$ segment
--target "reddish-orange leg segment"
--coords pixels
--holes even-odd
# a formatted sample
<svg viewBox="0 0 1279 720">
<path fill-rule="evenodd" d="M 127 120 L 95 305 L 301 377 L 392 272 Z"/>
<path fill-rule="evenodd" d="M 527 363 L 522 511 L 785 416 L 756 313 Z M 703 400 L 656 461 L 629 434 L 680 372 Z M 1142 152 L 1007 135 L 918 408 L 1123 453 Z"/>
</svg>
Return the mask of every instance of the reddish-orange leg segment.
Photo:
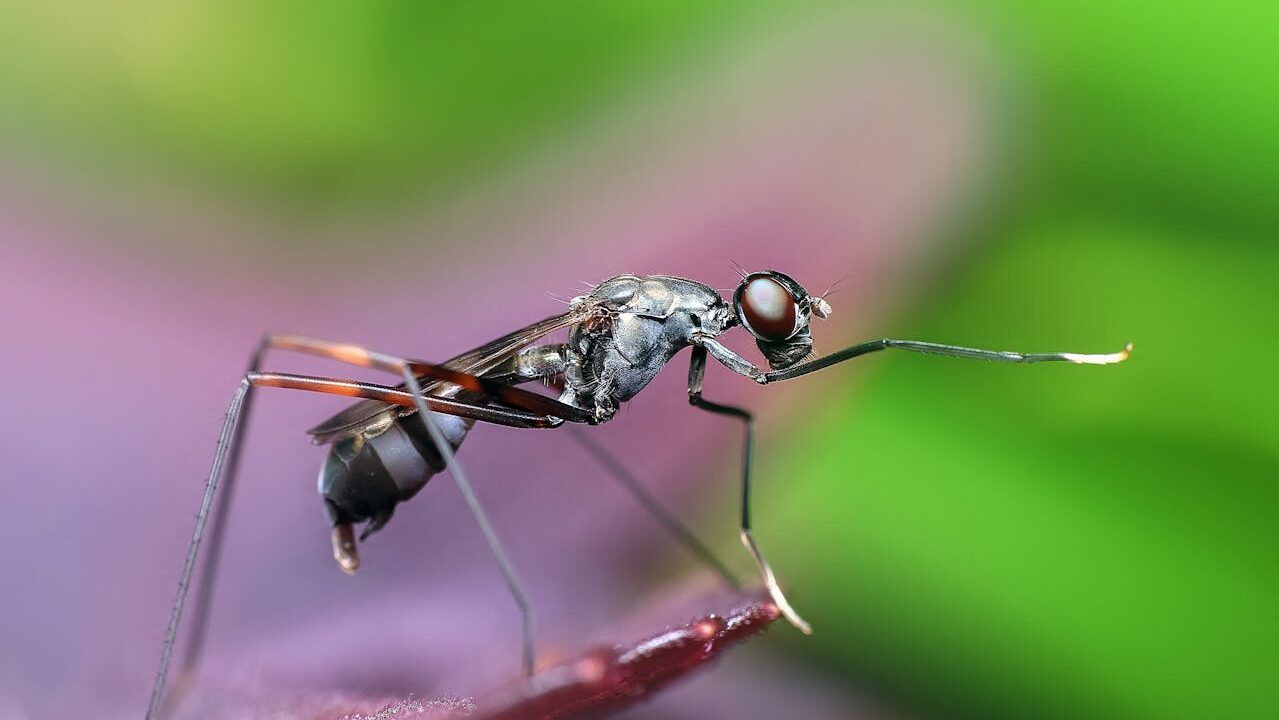
<svg viewBox="0 0 1279 720">
<path fill-rule="evenodd" d="M 525 643 L 524 662 L 526 675 L 533 670 L 531 615 L 523 589 L 480 504 L 452 457 L 451 448 L 430 418 L 430 410 L 516 427 L 555 427 L 565 418 L 585 422 L 585 411 L 521 389 L 494 399 L 518 408 L 547 407 L 560 411 L 553 415 L 472 404 L 444 398 L 424 397 L 415 373 L 444 380 L 484 394 L 497 384 L 446 368 L 399 358 L 348 345 L 291 336 L 265 336 L 253 355 L 249 369 L 233 396 L 224 421 L 193 534 L 183 566 L 146 717 L 150 720 L 160 717 L 169 665 L 205 528 L 220 483 L 225 473 L 226 495 L 215 516 L 210 555 L 201 576 L 201 588 L 196 599 L 196 618 L 173 700 L 176 706 L 194 673 L 203 644 L 213 584 L 220 557 L 221 543 L 240 455 L 239 451 L 254 387 L 274 387 L 377 400 L 415 409 L 435 442 L 442 447 L 441 452 L 496 557 L 522 615 Z M 350 380 L 257 371 L 267 349 L 291 349 L 354 364 L 403 374 L 408 390 Z"/>
<path fill-rule="evenodd" d="M 381 401 L 411 409 L 418 409 L 417 398 L 407 391 L 397 388 L 357 381 L 282 373 L 249 372 L 246 377 L 253 386 L 299 390 Z M 515 410 L 498 409 L 437 397 L 427 397 L 425 401 L 431 411 L 444 413 L 497 424 L 528 428 L 549 428 L 558 426 L 558 419 Z"/>
<path fill-rule="evenodd" d="M 536 413 L 560 418 L 567 421 L 587 423 L 593 421 L 593 415 L 588 411 L 530 391 L 438 365 L 377 352 L 358 346 L 293 335 L 272 335 L 265 338 L 269 348 L 289 350 L 323 357 L 345 363 L 402 375 L 406 366 L 417 377 L 456 385 L 465 390 L 481 394 L 503 404 Z"/>
</svg>

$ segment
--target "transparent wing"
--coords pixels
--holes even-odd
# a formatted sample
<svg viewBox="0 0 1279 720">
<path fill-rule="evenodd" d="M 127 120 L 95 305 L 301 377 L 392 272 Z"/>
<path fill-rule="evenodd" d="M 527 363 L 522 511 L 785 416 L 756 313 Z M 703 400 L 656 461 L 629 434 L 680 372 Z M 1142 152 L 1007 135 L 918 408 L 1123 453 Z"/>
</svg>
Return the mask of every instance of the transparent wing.
<svg viewBox="0 0 1279 720">
<path fill-rule="evenodd" d="M 527 326 L 446 361 L 442 365 L 447 368 L 482 376 L 524 348 L 549 334 L 577 323 L 587 318 L 590 314 L 590 303 L 580 303 L 577 307 L 559 315 L 553 316 Z"/>
<path fill-rule="evenodd" d="M 573 325 L 586 318 L 590 313 L 589 304 L 583 303 L 567 312 L 541 320 L 445 361 L 442 365 L 447 368 L 482 376 L 503 363 L 521 350 L 553 332 Z M 377 401 L 362 401 L 347 408 L 308 431 L 317 445 L 332 442 L 384 421 L 385 417 L 411 414 L 416 411 Z M 422 385 L 425 393 L 438 389 L 442 383 L 424 379 Z"/>
</svg>

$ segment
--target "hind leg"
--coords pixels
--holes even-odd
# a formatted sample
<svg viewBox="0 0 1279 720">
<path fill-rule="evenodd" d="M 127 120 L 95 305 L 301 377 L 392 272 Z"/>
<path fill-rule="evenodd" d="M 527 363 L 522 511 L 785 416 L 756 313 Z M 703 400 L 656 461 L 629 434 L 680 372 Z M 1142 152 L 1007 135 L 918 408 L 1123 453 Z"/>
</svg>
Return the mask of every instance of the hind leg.
<svg viewBox="0 0 1279 720">
<path fill-rule="evenodd" d="M 355 381 L 273 373 L 249 372 L 244 376 L 232 397 L 220 432 L 216 450 L 178 583 L 175 599 L 166 628 L 160 661 L 147 710 L 148 720 L 160 717 L 169 667 L 207 524 L 212 513 L 219 487 L 228 471 L 234 469 L 239 457 L 246 413 L 254 388 L 275 387 L 370 399 L 427 410 L 426 400 L 398 389 Z M 201 603 L 196 609 L 196 622 L 189 651 L 184 655 L 178 684 L 171 705 L 179 701 L 195 671 L 207 624 L 207 603 L 212 591 L 215 570 L 206 565 L 203 588 L 198 599 Z M 470 412 L 465 408 L 452 408 L 453 403 L 439 406 L 433 398 L 430 407 L 438 412 Z"/>
<path fill-rule="evenodd" d="M 174 707 L 180 700 L 197 668 L 206 634 L 210 603 L 215 583 L 230 502 L 227 496 L 213 513 L 218 487 L 225 482 L 226 492 L 233 488 L 254 387 L 272 387 L 302 390 L 375 400 L 417 409 L 434 436 L 439 431 L 429 420 L 430 410 L 516 427 L 552 427 L 562 422 L 559 418 L 438 398 L 424 399 L 407 363 L 408 383 L 416 392 L 356 381 L 256 372 L 266 350 L 276 346 L 268 336 L 258 347 L 251 358 L 250 369 L 233 395 L 220 433 L 217 448 L 181 573 L 163 644 L 161 656 L 146 714 L 147 720 L 155 720 L 161 715 L 169 667 L 206 527 L 212 515 L 210 556 L 201 575 L 200 589 L 195 599 L 194 619 L 190 642 L 180 664 L 181 672 L 169 706 Z M 513 591 L 524 623 L 524 663 L 526 672 L 532 672 L 531 620 L 524 595 L 488 521 L 465 480 L 454 475 L 477 519 Z"/>
</svg>

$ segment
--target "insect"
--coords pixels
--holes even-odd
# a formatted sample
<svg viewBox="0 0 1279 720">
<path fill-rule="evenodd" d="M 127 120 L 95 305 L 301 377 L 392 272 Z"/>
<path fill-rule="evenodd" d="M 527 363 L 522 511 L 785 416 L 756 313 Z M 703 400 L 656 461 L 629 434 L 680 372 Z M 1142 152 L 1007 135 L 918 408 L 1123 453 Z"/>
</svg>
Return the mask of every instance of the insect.
<svg viewBox="0 0 1279 720">
<path fill-rule="evenodd" d="M 389 522 L 397 504 L 411 498 L 435 475 L 448 468 L 488 544 L 522 617 L 522 669 L 531 675 L 534 665 L 531 610 L 520 580 L 454 454 L 476 421 L 527 429 L 603 424 L 640 392 L 677 353 L 689 346 L 688 399 L 694 407 L 744 423 L 740 535 L 773 602 L 792 625 L 807 634 L 811 629 L 789 603 L 752 533 L 750 504 L 752 415 L 745 409 L 704 399 L 701 393 L 708 357 L 735 373 L 763 385 L 790 380 L 866 354 L 887 349 L 1013 363 L 1060 361 L 1083 364 L 1110 364 L 1125 360 L 1132 346 L 1113 354 L 1003 352 L 907 340 L 876 339 L 812 360 L 811 318 L 828 319 L 832 309 L 824 297 L 813 295 L 788 275 L 773 271 L 741 272 L 741 280 L 729 302 L 708 285 L 675 276 L 616 275 L 569 302 L 567 311 L 532 324 L 437 365 L 355 346 L 291 335 L 266 335 L 252 356 L 248 370 L 231 399 L 182 570 L 147 713 L 149 720 L 160 716 L 169 667 L 205 531 L 212 514 L 209 550 L 194 603 L 194 619 L 173 697 L 178 699 L 193 676 L 205 634 L 205 622 L 253 389 L 271 387 L 331 394 L 362 399 L 310 431 L 315 443 L 330 445 L 317 485 L 331 526 L 333 556 L 342 570 L 353 574 L 359 566 L 358 544 Z M 349 380 L 261 371 L 262 360 L 269 349 L 295 351 L 394 374 L 403 382 L 394 386 Z M 732 575 L 683 524 L 645 492 L 619 461 L 583 433 L 573 436 L 676 537 L 732 586 Z M 769 367 L 768 371 L 721 343 L 719 336 L 738 325 L 751 334 Z M 562 388 L 558 399 L 516 387 L 537 380 Z M 548 335 L 568 328 L 568 342 L 544 342 Z M 218 485 L 225 485 L 224 497 L 213 513 Z"/>
</svg>

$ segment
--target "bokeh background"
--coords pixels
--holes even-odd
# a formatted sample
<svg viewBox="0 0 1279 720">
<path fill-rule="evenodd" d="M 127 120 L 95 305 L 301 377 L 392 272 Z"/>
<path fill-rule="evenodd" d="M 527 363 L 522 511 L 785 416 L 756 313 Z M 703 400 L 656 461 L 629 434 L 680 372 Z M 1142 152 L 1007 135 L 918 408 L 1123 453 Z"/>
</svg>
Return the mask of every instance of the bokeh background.
<svg viewBox="0 0 1279 720">
<path fill-rule="evenodd" d="M 138 717 L 144 705 L 175 580 L 223 410 L 253 343 L 264 329 L 300 332 L 440 359 L 554 312 L 586 282 L 625 272 L 681 274 L 731 289 L 732 262 L 787 271 L 816 291 L 845 278 L 816 334 L 819 351 L 882 335 L 1033 351 L 1107 352 L 1134 341 L 1134 358 L 1120 367 L 1005 366 L 889 353 L 766 389 L 712 368 L 707 394 L 760 412 L 757 533 L 816 633 L 809 638 L 783 627 L 627 717 L 1274 718 L 1279 596 L 1274 554 L 1279 415 L 1273 375 L 1279 259 L 1279 51 L 1274 4 L 1247 0 L 1204 2 L 611 3 L 53 2 L 0 6 L 0 368 L 4 369 L 0 648 L 0 717 Z M 364 549 L 365 566 L 354 582 L 334 569 L 313 478 L 323 454 L 301 432 L 341 405 L 328 398 L 274 392 L 258 404 L 194 717 L 289 716 L 294 697 L 468 696 L 516 673 L 518 620 L 453 487 L 436 480 Z M 713 585 L 566 437 L 483 427 L 461 453 L 532 591 L 542 649 L 550 659 L 685 619 L 682 601 Z M 738 428 L 687 408 L 682 358 L 598 435 L 744 572 L 750 569 L 733 531 Z M 280 355 L 272 368 L 358 376 L 348 369 Z"/>
</svg>

